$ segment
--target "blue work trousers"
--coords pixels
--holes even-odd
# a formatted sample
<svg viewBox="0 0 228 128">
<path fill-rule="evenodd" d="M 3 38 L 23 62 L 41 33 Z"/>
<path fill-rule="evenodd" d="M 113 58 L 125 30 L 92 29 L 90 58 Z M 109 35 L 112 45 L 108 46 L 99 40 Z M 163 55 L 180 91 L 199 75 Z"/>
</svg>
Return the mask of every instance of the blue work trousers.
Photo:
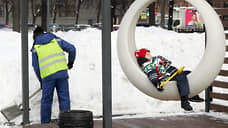
<svg viewBox="0 0 228 128">
<path fill-rule="evenodd" d="M 48 80 L 42 81 L 42 91 L 41 108 L 41 123 L 50 123 L 51 119 L 52 106 L 53 100 L 54 89 L 56 88 L 59 102 L 59 107 L 60 111 L 69 110 L 70 110 L 70 100 L 69 91 L 68 78 L 60 78 L 62 79 L 58 79 Z"/>
<path fill-rule="evenodd" d="M 177 86 L 180 97 L 187 96 L 188 96 L 190 92 L 189 89 L 189 85 L 188 81 L 187 76 L 190 72 L 188 71 L 185 71 L 181 72 L 182 73 L 176 75 L 172 80 L 175 80 L 177 82 Z"/>
</svg>

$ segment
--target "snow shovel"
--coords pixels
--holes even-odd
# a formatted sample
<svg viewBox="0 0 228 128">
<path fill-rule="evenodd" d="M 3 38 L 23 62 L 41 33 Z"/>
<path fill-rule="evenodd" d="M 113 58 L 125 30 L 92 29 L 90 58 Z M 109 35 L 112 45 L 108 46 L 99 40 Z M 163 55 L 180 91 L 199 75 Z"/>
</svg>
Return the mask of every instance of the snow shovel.
<svg viewBox="0 0 228 128">
<path fill-rule="evenodd" d="M 20 108 L 24 105 L 22 103 L 18 105 L 13 105 L 4 109 L 1 110 L 1 112 L 5 118 L 9 121 L 12 120 L 18 116 L 22 114 L 22 112 Z M 36 95 L 37 93 L 41 91 L 41 88 L 36 91 L 30 96 L 29 95 L 29 99 L 30 99 Z"/>
<path fill-rule="evenodd" d="M 175 76 L 178 74 L 179 74 L 183 71 L 184 67 L 183 65 L 181 68 L 180 68 L 171 76 L 164 82 L 160 84 L 160 89 L 162 87 L 167 83 Z"/>
</svg>

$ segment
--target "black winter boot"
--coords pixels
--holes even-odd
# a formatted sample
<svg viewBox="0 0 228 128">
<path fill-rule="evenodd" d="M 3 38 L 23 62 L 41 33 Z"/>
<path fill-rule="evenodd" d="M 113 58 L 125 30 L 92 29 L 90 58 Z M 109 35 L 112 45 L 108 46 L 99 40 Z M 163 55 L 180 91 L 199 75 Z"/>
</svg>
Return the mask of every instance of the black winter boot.
<svg viewBox="0 0 228 128">
<path fill-rule="evenodd" d="M 188 96 L 182 96 L 181 99 L 181 106 L 184 110 L 189 111 L 193 110 L 192 109 L 192 106 L 191 108 L 190 104 L 188 100 Z"/>
<path fill-rule="evenodd" d="M 194 96 L 190 98 L 189 97 L 189 101 L 196 102 L 203 102 L 204 100 L 204 99 L 199 97 L 199 95 L 195 95 L 197 96 Z"/>
</svg>

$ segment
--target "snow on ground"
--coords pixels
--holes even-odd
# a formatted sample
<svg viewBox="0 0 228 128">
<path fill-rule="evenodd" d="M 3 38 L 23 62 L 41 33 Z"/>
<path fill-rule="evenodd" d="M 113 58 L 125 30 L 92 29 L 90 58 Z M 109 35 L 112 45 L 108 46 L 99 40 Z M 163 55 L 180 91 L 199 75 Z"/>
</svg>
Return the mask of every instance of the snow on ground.
<svg viewBox="0 0 228 128">
<path fill-rule="evenodd" d="M 74 44 L 77 49 L 77 55 L 75 64 L 73 69 L 69 71 L 70 77 L 69 81 L 70 85 L 70 92 L 72 109 L 85 109 L 93 111 L 93 115 L 102 115 L 102 80 L 101 75 L 102 71 L 101 44 L 101 30 L 93 28 L 82 31 L 57 32 L 56 35 Z M 180 107 L 180 101 L 162 101 L 149 97 L 138 90 L 129 82 L 120 67 L 117 55 L 116 44 L 117 35 L 118 31 L 113 31 L 112 34 L 112 78 L 113 114 L 137 114 L 129 117 L 147 117 L 162 116 L 182 114 L 187 115 Z M 203 55 L 205 44 L 204 34 L 190 33 L 192 34 L 181 34 L 171 31 L 164 30 L 157 27 L 151 27 L 147 28 L 141 27 L 136 27 L 136 42 L 138 48 L 144 47 L 150 49 L 152 55 L 161 55 L 171 60 L 175 66 L 179 67 L 183 65 L 190 70 L 194 70 Z M 0 63 L 0 75 L 1 79 L 0 84 L 1 89 L 0 92 L 0 110 L 8 106 L 21 103 L 21 95 L 22 97 L 21 88 L 21 50 L 20 41 L 21 43 L 20 33 L 13 32 L 9 30 L 0 30 L 0 45 L 1 49 L 0 52 L 1 56 Z M 40 93 L 29 101 L 31 109 L 30 114 L 30 120 L 37 123 L 40 119 L 40 103 L 41 95 Z M 29 50 L 29 73 L 30 94 L 39 88 L 39 84 L 31 65 L 31 54 Z M 192 103 L 192 105 L 196 114 L 200 114 L 204 113 L 204 103 Z M 56 94 L 55 94 L 52 112 L 53 110 L 52 118 L 58 118 L 58 100 Z M 227 118 L 228 120 L 228 115 L 221 113 L 215 113 L 213 112 L 208 115 L 218 115 L 218 117 Z M 31 31 L 29 34 L 29 49 L 31 48 L 33 41 Z M 0 114 L 0 127 L 6 120 Z M 18 125 L 21 121 L 21 116 L 14 120 Z M 204 92 L 199 95 L 204 98 Z M 219 92 L 223 92 L 223 90 L 218 90 Z M 217 101 L 220 103 L 223 101 Z"/>
</svg>

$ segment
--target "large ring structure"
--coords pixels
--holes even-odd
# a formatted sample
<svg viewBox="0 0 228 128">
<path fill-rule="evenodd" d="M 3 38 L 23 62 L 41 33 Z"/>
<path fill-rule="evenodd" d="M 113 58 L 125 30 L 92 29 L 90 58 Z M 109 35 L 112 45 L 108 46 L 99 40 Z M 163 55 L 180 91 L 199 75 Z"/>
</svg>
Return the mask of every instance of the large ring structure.
<svg viewBox="0 0 228 128">
<path fill-rule="evenodd" d="M 179 100 L 179 94 L 176 85 L 175 81 L 168 82 L 164 87 L 164 91 L 161 92 L 157 91 L 147 77 L 139 67 L 135 58 L 134 53 L 136 49 L 135 36 L 135 30 L 137 21 L 139 16 L 143 9 L 144 9 L 152 3 L 156 0 L 136 0 L 130 7 L 126 13 L 121 23 L 120 28 L 118 34 L 118 40 L 117 47 L 119 60 L 121 65 L 122 69 L 130 81 L 133 85 L 144 93 L 152 97 L 163 100 Z M 207 35 L 207 46 L 203 56 L 199 63 L 194 70 L 188 77 L 190 89 L 190 93 L 189 98 L 201 92 L 211 84 L 218 74 L 221 68 L 224 61 L 225 49 L 225 39 L 223 26 L 218 16 L 212 7 L 204 0 L 185 0 L 194 6 L 200 14 L 205 22 L 206 29 Z"/>
</svg>

